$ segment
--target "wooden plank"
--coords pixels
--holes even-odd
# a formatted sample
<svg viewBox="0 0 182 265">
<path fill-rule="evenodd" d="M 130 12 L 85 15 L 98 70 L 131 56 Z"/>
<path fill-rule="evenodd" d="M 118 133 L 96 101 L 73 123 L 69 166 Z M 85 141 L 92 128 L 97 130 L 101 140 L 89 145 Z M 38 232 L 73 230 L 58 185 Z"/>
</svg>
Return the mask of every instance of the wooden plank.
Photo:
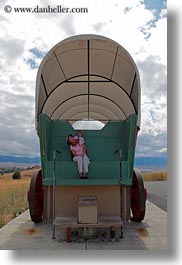
<svg viewBox="0 0 182 265">
<path fill-rule="evenodd" d="M 81 224 L 77 222 L 77 218 L 75 217 L 56 217 L 55 222 L 54 220 L 53 224 L 55 227 L 65 228 L 69 227 L 71 228 L 76 227 L 80 228 L 78 227 L 120 227 L 124 224 L 119 216 L 100 216 L 98 219 L 98 223 Z"/>
</svg>

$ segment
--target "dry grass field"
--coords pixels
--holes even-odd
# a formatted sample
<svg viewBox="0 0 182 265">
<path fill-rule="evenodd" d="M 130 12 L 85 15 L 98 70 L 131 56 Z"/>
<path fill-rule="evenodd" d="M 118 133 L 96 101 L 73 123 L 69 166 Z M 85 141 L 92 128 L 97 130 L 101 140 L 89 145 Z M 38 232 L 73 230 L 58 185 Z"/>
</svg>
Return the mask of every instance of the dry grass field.
<svg viewBox="0 0 182 265">
<path fill-rule="evenodd" d="M 27 192 L 29 188 L 31 176 L 34 170 L 30 170 L 28 171 L 21 172 L 21 179 L 17 179 L 17 180 L 12 179 L 12 174 L 14 173 L 7 173 L 0 177 L 0 227 L 1 227 L 5 224 L 28 208 L 27 196 Z"/>
<path fill-rule="evenodd" d="M 142 177 L 144 181 L 166 181 L 167 179 L 167 171 L 155 171 L 151 172 L 146 172 L 142 173 Z"/>
</svg>

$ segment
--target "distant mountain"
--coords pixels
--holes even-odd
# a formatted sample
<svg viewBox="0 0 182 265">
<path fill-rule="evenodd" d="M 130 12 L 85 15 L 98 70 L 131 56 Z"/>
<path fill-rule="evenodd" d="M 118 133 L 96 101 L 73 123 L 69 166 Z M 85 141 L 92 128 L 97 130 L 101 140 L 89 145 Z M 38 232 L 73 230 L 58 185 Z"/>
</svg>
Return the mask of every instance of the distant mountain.
<svg viewBox="0 0 182 265">
<path fill-rule="evenodd" d="M 137 167 L 143 170 L 166 170 L 167 166 L 167 158 L 165 157 L 135 157 L 134 166 L 135 167 Z M 17 164 L 36 165 L 40 165 L 40 157 L 27 157 L 9 156 L 4 156 L 0 155 L 0 165 L 5 164 Z"/>
<path fill-rule="evenodd" d="M 145 170 L 149 171 L 148 170 L 152 171 L 153 170 L 166 170 L 167 168 L 167 158 L 165 157 L 135 157 L 134 167 L 137 167 L 141 169 Z"/>
<path fill-rule="evenodd" d="M 11 156 L 4 156 L 0 155 L 0 163 L 5 162 L 13 163 L 24 164 L 31 164 L 35 165 L 35 164 L 37 165 L 38 164 L 39 166 L 40 162 L 40 157 L 27 157 Z"/>
</svg>

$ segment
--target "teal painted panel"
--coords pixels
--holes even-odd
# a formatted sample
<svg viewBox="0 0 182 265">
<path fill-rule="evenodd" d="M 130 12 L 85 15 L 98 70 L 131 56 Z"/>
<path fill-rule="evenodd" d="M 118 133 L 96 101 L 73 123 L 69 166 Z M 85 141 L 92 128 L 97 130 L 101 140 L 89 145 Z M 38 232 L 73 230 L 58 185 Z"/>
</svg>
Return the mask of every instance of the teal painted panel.
<svg viewBox="0 0 182 265">
<path fill-rule="evenodd" d="M 126 185 L 131 185 L 132 179 L 133 165 L 136 140 L 136 124 L 137 116 L 132 114 L 127 120 L 119 122 L 110 122 L 101 130 L 94 131 L 92 130 L 84 130 L 84 137 L 91 163 L 88 176 L 90 182 L 98 180 L 98 183 L 108 183 L 111 179 L 114 181 L 119 181 L 119 174 L 120 170 L 119 163 L 119 154 L 113 153 L 117 149 L 122 149 L 122 183 Z M 67 181 L 67 179 L 75 179 L 76 182 L 78 178 L 77 164 L 71 160 L 72 159 L 69 148 L 66 142 L 66 138 L 69 133 L 76 135 L 76 132 L 68 122 L 58 121 L 51 121 L 46 115 L 42 114 L 39 117 L 39 132 L 41 152 L 41 160 L 44 180 L 47 179 L 51 179 L 53 172 L 53 153 L 55 149 L 59 149 L 62 154 L 57 155 L 56 170 L 57 174 L 56 175 L 57 181 Z M 42 183 L 48 183 L 46 181 Z"/>
<path fill-rule="evenodd" d="M 38 133 L 40 141 L 40 145 L 41 161 L 43 176 L 44 177 L 46 177 L 47 171 L 47 163 L 50 150 L 50 144 L 52 137 L 52 123 L 50 119 L 45 115 L 44 114 L 40 114 L 39 117 L 39 124 Z"/>
<path fill-rule="evenodd" d="M 75 134 L 76 136 L 76 132 L 73 128 L 69 122 L 65 121 L 52 121 L 52 137 L 65 137 L 69 135 L 70 134 Z"/>
<path fill-rule="evenodd" d="M 120 181 L 120 163 L 118 162 L 112 162 L 104 161 L 106 162 L 101 161 L 103 162 L 91 162 L 89 169 L 88 177 L 89 183 L 88 181 L 87 185 L 92 185 L 92 181 L 97 180 L 100 184 L 99 185 L 103 184 L 104 185 L 108 185 L 108 183 L 119 183 Z M 66 185 L 73 185 L 74 181 L 72 180 L 79 180 L 79 177 L 76 162 L 70 161 L 58 161 L 56 164 L 56 183 L 66 183 Z M 122 164 L 122 184 L 125 185 L 132 185 L 132 178 L 128 176 L 129 167 L 128 165 L 128 161 L 123 161 Z M 48 184 L 45 184 L 48 182 L 42 182 L 46 185 L 52 185 L 53 167 L 53 163 L 49 161 L 48 165 L 48 169 L 47 176 L 45 179 L 49 179 Z M 97 183 L 97 181 L 96 182 L 93 183 Z"/>
<path fill-rule="evenodd" d="M 56 178 L 59 179 L 69 179 L 78 178 L 78 171 L 76 162 L 70 161 L 57 161 L 56 164 Z M 50 178 L 52 178 L 53 174 L 53 163 L 54 162 L 50 161 L 48 163 L 47 177 Z"/>
<path fill-rule="evenodd" d="M 106 125 L 102 130 L 95 131 L 91 130 L 83 131 L 88 154 L 92 160 L 96 161 L 101 160 L 111 160 L 115 161 L 120 159 L 114 152 L 117 148 L 118 149 L 126 150 L 124 149 L 125 141 L 123 141 L 124 137 L 124 122 L 111 122 Z M 50 160 L 52 160 L 54 150 L 57 149 L 61 150 L 62 154 L 58 158 L 58 160 L 70 160 L 71 156 L 70 155 L 69 147 L 66 142 L 66 138 L 70 133 L 76 136 L 76 131 L 74 131 L 71 125 L 67 122 L 56 122 L 54 121 L 52 125 L 52 137 L 50 145 L 50 152 L 48 158 Z M 123 161 L 125 158 L 125 152 L 123 152 Z"/>
<path fill-rule="evenodd" d="M 99 161 L 106 161 L 104 160 L 111 161 L 119 161 L 119 153 L 115 154 L 115 150 L 119 149 L 123 149 L 124 143 L 125 142 L 121 142 L 121 138 L 117 137 L 107 137 L 97 138 L 94 137 L 90 138 L 85 138 L 85 142 L 87 149 L 88 156 L 92 159 L 90 160 Z M 123 160 L 125 157 L 125 153 L 123 153 Z"/>
<path fill-rule="evenodd" d="M 49 159 L 50 161 L 53 160 L 53 153 L 55 149 L 57 149 L 61 151 L 61 154 L 57 154 L 57 160 L 62 161 L 71 161 L 72 159 L 72 158 L 69 146 L 66 142 L 66 136 L 62 137 L 55 137 L 51 139 L 51 144 L 50 148 Z"/>
<path fill-rule="evenodd" d="M 101 129 L 103 130 L 82 130 L 84 135 L 84 137 L 97 137 L 95 138 L 109 137 L 113 138 L 114 137 L 121 137 L 121 135 L 124 135 L 124 121 L 112 122 L 113 121 L 109 122 Z M 72 126 L 66 121 L 52 121 L 52 137 L 56 137 L 65 136 L 71 134 L 77 135 L 76 134 L 76 130 L 74 130 Z"/>
<path fill-rule="evenodd" d="M 118 179 L 106 179 L 103 183 L 103 179 L 57 179 L 56 181 L 56 185 L 67 186 L 89 186 L 106 185 L 104 186 L 111 185 L 120 185 L 120 183 Z M 52 179 L 46 178 L 47 179 L 43 179 L 43 185 L 52 185 Z"/>
<path fill-rule="evenodd" d="M 107 161 L 102 161 L 98 162 L 92 162 L 89 166 L 88 178 L 91 179 L 109 179 L 107 178 L 119 179 L 120 175 L 120 167 L 119 162 Z M 77 163 L 72 161 L 57 161 L 56 164 L 56 178 L 59 179 L 70 179 L 79 178 L 78 170 L 77 167 Z M 48 167 L 47 176 L 48 178 L 52 178 L 53 174 L 53 164 L 50 160 L 48 163 Z"/>
<path fill-rule="evenodd" d="M 85 136 L 85 142 L 87 150 L 87 153 L 90 159 L 94 161 L 100 161 L 104 160 L 113 161 L 118 161 L 119 159 L 119 155 L 115 154 L 115 150 L 120 149 L 124 150 L 124 142 L 122 143 L 120 138 L 105 138 L 107 137 L 99 138 L 86 138 Z M 69 147 L 66 142 L 66 137 L 54 137 L 51 141 L 50 151 L 49 156 L 49 160 L 53 160 L 53 153 L 55 149 L 59 149 L 61 151 L 61 155 L 57 155 L 57 160 L 61 160 L 63 161 L 68 160 L 68 161 L 72 159 Z M 124 152 L 123 155 L 123 160 L 125 160 L 126 156 Z"/>
<path fill-rule="evenodd" d="M 119 179 L 120 171 L 120 166 L 119 161 L 96 161 L 98 162 L 93 161 L 92 163 L 92 160 L 90 166 L 89 164 L 89 168 L 88 177 L 89 177 L 93 179 L 100 178 L 106 179 L 107 178 Z"/>
<path fill-rule="evenodd" d="M 125 180 L 126 185 L 131 185 L 132 183 L 133 168 L 134 162 L 135 149 L 136 143 L 136 128 L 137 116 L 135 115 L 131 115 L 125 122 L 125 135 L 128 135 L 128 137 L 125 137 L 127 142 L 126 143 L 127 156 L 128 164 L 128 176 Z"/>
<path fill-rule="evenodd" d="M 124 185 L 131 186 L 132 184 L 132 176 L 130 176 L 129 171 L 130 170 L 129 167 L 129 162 L 127 161 L 123 161 L 122 164 L 122 184 Z"/>
</svg>

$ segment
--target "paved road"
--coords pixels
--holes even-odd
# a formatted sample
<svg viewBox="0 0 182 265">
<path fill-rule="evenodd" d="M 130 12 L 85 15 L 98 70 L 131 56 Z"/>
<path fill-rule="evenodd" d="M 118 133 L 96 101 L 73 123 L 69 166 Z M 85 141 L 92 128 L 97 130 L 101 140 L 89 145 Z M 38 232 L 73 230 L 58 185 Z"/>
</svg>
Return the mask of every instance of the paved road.
<svg viewBox="0 0 182 265">
<path fill-rule="evenodd" d="M 151 181 L 149 182 L 144 182 L 144 186 L 146 187 L 148 194 L 148 200 L 163 210 L 167 212 L 167 181 Z"/>
</svg>

